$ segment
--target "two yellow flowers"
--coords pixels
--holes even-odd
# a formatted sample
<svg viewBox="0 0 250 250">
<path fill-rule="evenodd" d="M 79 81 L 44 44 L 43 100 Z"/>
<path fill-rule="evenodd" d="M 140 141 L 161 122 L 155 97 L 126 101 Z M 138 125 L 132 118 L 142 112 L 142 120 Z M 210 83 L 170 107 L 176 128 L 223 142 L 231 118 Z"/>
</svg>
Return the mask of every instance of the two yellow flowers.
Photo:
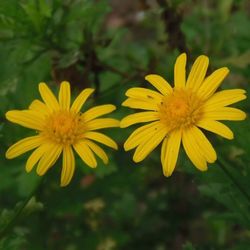
<svg viewBox="0 0 250 250">
<path fill-rule="evenodd" d="M 233 139 L 233 132 L 219 120 L 243 120 L 247 116 L 243 111 L 227 106 L 242 100 L 246 98 L 245 91 L 241 89 L 216 91 L 225 77 L 230 71 L 226 68 L 221 68 L 206 77 L 209 61 L 207 57 L 202 55 L 197 58 L 192 67 L 189 75 L 186 80 L 186 54 L 184 53 L 177 58 L 174 69 L 174 88 L 169 83 L 159 75 L 146 75 L 146 80 L 153 85 L 157 91 L 149 89 L 136 87 L 129 89 L 126 93 L 127 98 L 122 105 L 135 109 L 140 109 L 144 111 L 129 115 L 120 121 L 110 118 L 99 118 L 115 110 L 115 106 L 110 104 L 97 106 L 81 113 L 81 109 L 89 96 L 93 93 L 94 89 L 88 88 L 82 91 L 71 105 L 70 83 L 66 82 L 61 83 L 57 99 L 45 83 L 39 83 L 39 91 L 43 101 L 34 100 L 26 111 L 13 110 L 6 113 L 6 118 L 10 121 L 35 130 L 37 134 L 22 140 L 10 147 L 6 153 L 6 158 L 14 158 L 28 151 L 33 150 L 26 163 L 26 171 L 30 172 L 36 164 L 37 175 L 44 175 L 49 168 L 53 166 L 61 154 L 63 158 L 61 178 L 61 186 L 66 186 L 72 178 L 75 168 L 74 150 L 89 167 L 97 167 L 96 155 L 106 164 L 109 160 L 105 152 L 96 142 L 100 143 L 117 150 L 117 145 L 111 138 L 95 130 L 113 127 L 119 127 L 124 128 L 134 124 L 147 122 L 147 124 L 138 128 L 129 136 L 124 145 L 125 151 L 136 148 L 133 158 L 134 162 L 140 162 L 148 155 L 162 142 L 161 149 L 161 160 L 164 176 L 170 176 L 175 168 L 181 144 L 192 163 L 201 171 L 207 170 L 207 163 L 213 163 L 217 158 L 215 150 L 201 129 L 207 130 L 228 139 Z"/>
</svg>

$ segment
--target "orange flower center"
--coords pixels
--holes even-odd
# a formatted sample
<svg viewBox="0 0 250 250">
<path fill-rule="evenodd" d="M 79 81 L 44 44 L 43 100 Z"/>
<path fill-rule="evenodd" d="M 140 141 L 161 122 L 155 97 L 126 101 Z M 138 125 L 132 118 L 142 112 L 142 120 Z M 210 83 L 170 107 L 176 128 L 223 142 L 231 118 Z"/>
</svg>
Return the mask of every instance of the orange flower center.
<svg viewBox="0 0 250 250">
<path fill-rule="evenodd" d="M 51 114 L 47 119 L 45 128 L 43 132 L 47 138 L 61 144 L 74 144 L 81 136 L 83 134 L 84 128 L 80 114 L 75 114 L 68 111 L 58 111 L 58 112 Z"/>
<path fill-rule="evenodd" d="M 159 111 L 160 121 L 164 123 L 171 130 L 179 128 L 187 127 L 196 123 L 201 119 L 202 112 L 201 107 L 202 102 L 194 93 L 189 90 L 178 90 L 174 89 L 173 93 L 169 96 L 165 96 L 161 104 L 160 103 Z"/>
</svg>

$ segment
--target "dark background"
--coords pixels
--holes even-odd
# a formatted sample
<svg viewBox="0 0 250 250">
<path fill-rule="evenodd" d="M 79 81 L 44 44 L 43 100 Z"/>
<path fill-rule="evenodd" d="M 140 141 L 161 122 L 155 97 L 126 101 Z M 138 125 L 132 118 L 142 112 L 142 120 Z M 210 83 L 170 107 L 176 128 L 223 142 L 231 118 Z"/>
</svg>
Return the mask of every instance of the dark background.
<svg viewBox="0 0 250 250">
<path fill-rule="evenodd" d="M 198 55 L 204 54 L 210 57 L 209 73 L 220 67 L 226 66 L 230 68 L 230 74 L 223 83 L 222 88 L 243 88 L 249 91 L 250 65 L 250 22 L 249 18 L 250 2 L 246 0 L 186 0 L 148 0 L 105 1 L 77 0 L 0 0 L 0 7 L 0 146 L 0 229 L 5 226 L 22 201 L 29 196 L 39 179 L 34 172 L 27 174 L 24 169 L 27 154 L 14 160 L 6 160 L 4 154 L 8 147 L 20 139 L 33 133 L 29 130 L 5 121 L 5 112 L 11 109 L 25 109 L 33 99 L 38 97 L 38 83 L 45 80 L 56 93 L 59 83 L 63 80 L 69 80 L 76 96 L 82 89 L 90 86 L 96 88 L 96 94 L 87 104 L 92 105 L 114 103 L 118 108 L 114 116 L 119 119 L 132 112 L 119 106 L 125 99 L 124 93 L 129 88 L 135 86 L 149 86 L 144 80 L 144 76 L 149 73 L 158 73 L 173 83 L 173 68 L 176 57 L 182 52 L 187 52 L 189 69 Z M 58 187 L 61 165 L 60 161 L 47 173 L 40 187 L 12 231 L 0 241 L 0 249 L 7 250 L 24 249 L 33 250 L 140 250 L 215 250 L 219 249 L 240 250 L 250 249 L 250 224 L 249 203 L 218 164 L 210 164 L 208 172 L 198 172 L 181 151 L 176 171 L 169 179 L 163 176 L 160 161 L 160 149 L 156 150 L 142 162 L 137 164 L 132 162 L 132 152 L 125 153 L 122 146 L 124 141 L 135 127 L 126 129 L 111 129 L 107 131 L 120 145 L 118 152 L 106 149 L 111 161 L 106 167 L 100 161 L 97 169 L 90 169 L 78 159 L 76 171 L 71 184 L 65 188 Z M 234 132 L 235 138 L 232 142 L 207 133 L 219 156 L 225 161 L 230 172 L 245 190 L 250 194 L 250 147 L 249 118 L 245 121 L 228 123 Z M 236 105 L 248 113 L 250 106 L 249 99 Z"/>
</svg>

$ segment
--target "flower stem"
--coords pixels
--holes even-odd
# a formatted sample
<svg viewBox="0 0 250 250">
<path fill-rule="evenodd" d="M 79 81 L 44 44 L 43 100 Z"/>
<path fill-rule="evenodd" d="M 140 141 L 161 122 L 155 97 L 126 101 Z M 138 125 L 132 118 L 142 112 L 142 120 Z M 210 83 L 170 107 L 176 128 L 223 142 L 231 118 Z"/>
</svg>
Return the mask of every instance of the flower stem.
<svg viewBox="0 0 250 250">
<path fill-rule="evenodd" d="M 26 206 L 32 198 L 40 186 L 43 178 L 39 178 L 39 180 L 36 184 L 33 189 L 28 196 L 16 210 L 6 226 L 0 231 L 0 240 L 8 234 L 13 228 L 19 219 L 19 218 L 21 215 Z"/>
<path fill-rule="evenodd" d="M 217 163 L 218 161 L 218 164 L 226 175 L 228 176 L 231 181 L 238 189 L 241 193 L 246 199 L 250 204 L 250 196 L 238 181 L 231 173 L 228 169 L 227 167 L 227 163 L 224 162 L 226 161 L 222 160 L 224 159 L 218 158 Z"/>
</svg>

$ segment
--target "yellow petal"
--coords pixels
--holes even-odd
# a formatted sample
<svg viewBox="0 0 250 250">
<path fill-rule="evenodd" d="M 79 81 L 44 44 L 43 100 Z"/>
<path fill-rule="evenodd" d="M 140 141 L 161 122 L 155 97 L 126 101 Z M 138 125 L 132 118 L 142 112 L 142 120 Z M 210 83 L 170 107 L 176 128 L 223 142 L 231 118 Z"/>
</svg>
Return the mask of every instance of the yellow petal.
<svg viewBox="0 0 250 250">
<path fill-rule="evenodd" d="M 120 125 L 121 128 L 124 128 L 137 123 L 140 123 L 154 121 L 159 119 L 159 116 L 157 112 L 150 111 L 146 111 L 144 112 L 140 112 L 133 114 L 127 116 L 121 120 Z"/>
<path fill-rule="evenodd" d="M 161 149 L 161 161 L 162 167 L 164 165 L 164 161 L 166 156 L 166 149 L 168 138 L 167 136 L 163 141 Z"/>
<path fill-rule="evenodd" d="M 74 148 L 77 153 L 80 157 L 89 167 L 94 168 L 98 165 L 97 164 L 95 157 L 93 153 L 89 147 L 86 143 L 85 141 L 80 141 L 72 146 L 74 147 Z"/>
<path fill-rule="evenodd" d="M 65 110 L 69 110 L 70 106 L 71 96 L 70 86 L 69 82 L 65 81 L 63 81 L 60 86 L 59 94 L 58 98 L 59 100 L 59 104 L 61 108 Z"/>
<path fill-rule="evenodd" d="M 100 105 L 92 108 L 88 110 L 84 113 L 82 115 L 84 122 L 87 122 L 103 115 L 110 113 L 116 109 L 115 105 L 107 104 L 105 105 Z"/>
<path fill-rule="evenodd" d="M 203 119 L 208 120 L 244 120 L 246 117 L 246 113 L 238 109 L 229 107 L 223 107 L 212 111 L 204 109 L 204 112 Z"/>
<path fill-rule="evenodd" d="M 216 153 L 213 147 L 209 141 L 204 134 L 205 133 L 202 133 L 200 129 L 194 126 L 192 127 L 191 127 L 189 131 L 190 135 L 199 147 L 201 152 L 206 160 L 210 163 L 212 163 L 216 161 L 217 157 Z"/>
<path fill-rule="evenodd" d="M 105 128 L 118 127 L 119 127 L 120 122 L 118 120 L 111 118 L 101 118 L 99 119 L 95 119 L 90 121 L 86 123 L 86 126 L 88 130 L 96 130 Z"/>
<path fill-rule="evenodd" d="M 203 99 L 205 100 L 209 98 L 215 92 L 229 72 L 229 69 L 225 67 L 224 67 L 215 71 L 210 75 L 206 78 L 201 86 L 197 91 L 198 96 Z"/>
<path fill-rule="evenodd" d="M 148 138 L 136 148 L 133 158 L 134 162 L 139 162 L 145 159 L 159 144 L 164 138 L 166 135 L 166 129 L 164 128 L 162 128 L 157 131 L 155 131 L 154 135 L 148 139 Z"/>
<path fill-rule="evenodd" d="M 151 130 L 153 129 L 149 130 L 148 129 L 148 133 L 143 133 L 143 132 L 137 135 L 135 138 L 139 138 L 137 140 L 133 139 L 134 140 L 130 140 L 130 144 L 126 143 L 127 144 L 124 144 L 125 151 L 127 151 L 137 147 L 140 145 L 144 145 L 146 141 L 150 140 L 155 134 L 155 130 Z M 160 128 L 158 127 L 160 126 L 156 126 L 156 129 Z"/>
<path fill-rule="evenodd" d="M 6 154 L 6 158 L 11 159 L 16 157 L 33 149 L 41 145 L 44 141 L 44 140 L 41 136 L 37 135 L 39 136 L 33 136 L 25 138 L 19 141 L 13 145 L 7 150 Z"/>
<path fill-rule="evenodd" d="M 172 93 L 173 90 L 169 83 L 162 77 L 158 75 L 154 74 L 150 74 L 145 77 L 145 79 L 155 87 L 158 91 L 164 95 L 168 95 Z"/>
<path fill-rule="evenodd" d="M 49 110 L 47 106 L 42 102 L 41 101 L 36 99 L 37 100 L 35 100 L 30 104 L 29 109 L 33 111 L 38 112 L 43 115 L 48 115 L 50 111 Z"/>
<path fill-rule="evenodd" d="M 103 164 L 107 164 L 108 162 L 108 157 L 104 150 L 96 144 L 88 140 L 85 140 L 86 143 L 93 152 L 105 163 Z"/>
<path fill-rule="evenodd" d="M 174 71 L 174 79 L 175 87 L 178 88 L 183 88 L 185 87 L 186 79 L 186 64 L 187 58 L 186 53 L 182 53 L 177 59 L 175 64 Z"/>
<path fill-rule="evenodd" d="M 123 102 L 122 105 L 123 106 L 125 106 L 131 108 L 137 109 L 150 110 L 154 111 L 158 110 L 158 105 L 155 103 L 141 100 L 139 99 L 129 98 Z"/>
<path fill-rule="evenodd" d="M 91 88 L 87 88 L 83 90 L 77 97 L 73 103 L 71 107 L 71 111 L 76 112 L 74 113 L 78 113 L 81 109 L 84 104 L 89 97 L 94 91 L 95 90 Z"/>
<path fill-rule="evenodd" d="M 53 166 L 59 157 L 62 151 L 62 146 L 57 144 L 52 144 L 52 143 L 48 146 L 47 150 L 42 157 L 39 162 L 37 167 L 36 171 L 39 176 L 43 176 L 47 171 L 49 168 Z"/>
<path fill-rule="evenodd" d="M 201 55 L 195 61 L 192 67 L 189 75 L 187 80 L 186 87 L 191 89 L 194 91 L 198 90 L 202 83 L 206 75 L 207 70 L 209 62 L 209 60 L 207 56 Z"/>
<path fill-rule="evenodd" d="M 75 158 L 71 146 L 64 146 L 63 151 L 63 163 L 61 175 L 61 185 L 62 187 L 67 186 L 70 182 L 73 176 L 75 169 Z"/>
<path fill-rule="evenodd" d="M 183 146 L 186 153 L 189 158 L 196 168 L 197 168 L 202 171 L 206 171 L 207 169 L 207 163 L 205 158 L 201 153 L 199 145 L 193 139 L 191 134 L 189 130 L 183 130 L 182 139 Z"/>
<path fill-rule="evenodd" d="M 37 112 L 29 110 L 21 110 L 23 111 L 15 110 L 11 110 L 13 111 L 8 111 L 6 114 L 6 118 L 10 121 L 17 124 L 21 125 L 21 126 L 37 130 L 43 130 L 44 123 L 44 119 L 43 115 L 42 115 Z"/>
<path fill-rule="evenodd" d="M 171 176 L 175 168 L 177 162 L 179 151 L 181 141 L 182 133 L 180 130 L 175 130 L 170 133 L 169 134 L 164 146 L 165 148 L 166 152 L 161 152 L 165 155 L 163 163 L 163 171 L 164 175 L 168 177 Z M 163 151 L 164 149 L 164 148 L 162 149 Z"/>
<path fill-rule="evenodd" d="M 113 140 L 109 137 L 101 133 L 89 131 L 84 134 L 84 138 L 86 138 L 96 141 L 105 145 L 112 148 L 117 149 L 118 149 L 118 147 L 115 141 Z"/>
<path fill-rule="evenodd" d="M 198 126 L 204 129 L 219 135 L 225 138 L 229 139 L 233 139 L 234 137 L 233 132 L 225 125 L 220 122 L 211 120 L 202 120 L 198 122 L 197 125 Z"/>
<path fill-rule="evenodd" d="M 240 101 L 246 99 L 245 92 L 246 94 L 245 90 L 241 89 L 233 89 L 229 90 L 226 90 L 220 91 L 216 93 L 210 98 L 208 99 L 204 105 L 206 108 L 204 109 L 208 110 L 208 108 L 211 110 L 215 110 L 224 106 L 230 105 L 232 104 Z"/>
<path fill-rule="evenodd" d="M 144 141 L 145 141 L 146 138 L 151 137 L 154 135 L 155 131 L 156 131 L 163 127 L 164 125 L 157 121 L 158 122 L 153 122 L 149 124 L 142 126 L 136 129 L 128 138 L 124 144 L 124 149 L 127 151 L 132 149 L 136 147 Z"/>
<path fill-rule="evenodd" d="M 43 144 L 40 146 L 32 152 L 32 153 L 29 157 L 26 163 L 26 164 L 25 168 L 27 172 L 30 172 L 37 163 L 45 153 L 46 152 L 48 152 L 48 147 L 50 147 L 46 144 Z"/>
<path fill-rule="evenodd" d="M 153 90 L 139 87 L 133 87 L 135 88 L 130 88 L 130 89 L 126 91 L 125 95 L 132 98 L 139 99 L 145 101 L 150 100 L 148 101 L 155 102 L 161 102 L 163 96 L 159 93 Z"/>
<path fill-rule="evenodd" d="M 39 86 L 39 91 L 42 98 L 47 106 L 50 110 L 51 111 L 55 111 L 60 109 L 59 104 L 57 100 L 52 92 L 45 83 L 40 83 Z"/>
</svg>

